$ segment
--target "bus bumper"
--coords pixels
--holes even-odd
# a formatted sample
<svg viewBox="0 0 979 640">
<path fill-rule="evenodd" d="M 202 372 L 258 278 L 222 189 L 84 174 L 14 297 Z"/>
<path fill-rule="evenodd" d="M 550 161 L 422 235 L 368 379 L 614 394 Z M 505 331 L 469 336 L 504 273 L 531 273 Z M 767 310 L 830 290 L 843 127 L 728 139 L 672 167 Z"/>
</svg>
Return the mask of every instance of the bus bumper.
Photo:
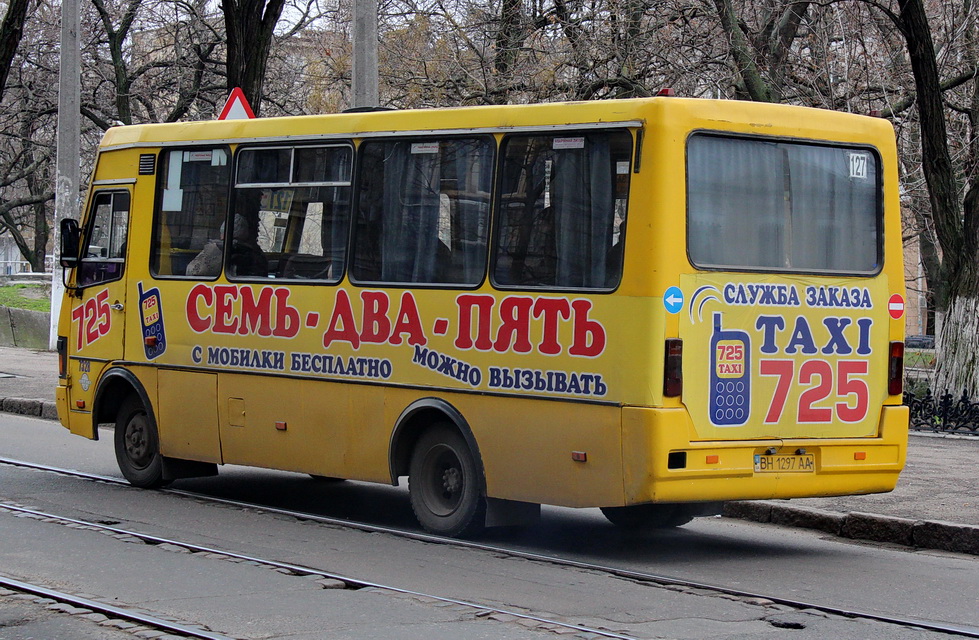
<svg viewBox="0 0 979 640">
<path fill-rule="evenodd" d="M 55 401 L 59 422 L 72 433 L 90 439 L 98 439 L 96 430 L 91 411 L 72 407 L 72 387 L 65 385 L 58 385 L 55 392 Z"/>
<path fill-rule="evenodd" d="M 904 406 L 883 406 L 876 437 L 747 440 L 735 441 L 696 441 L 691 436 L 693 429 L 685 409 L 623 408 L 624 505 L 654 502 L 686 502 L 809 497 L 879 493 L 893 490 L 906 459 L 908 431 L 908 408 Z M 782 456 L 811 456 L 811 469 L 786 472 L 756 470 L 756 456 L 773 455 Z"/>
</svg>

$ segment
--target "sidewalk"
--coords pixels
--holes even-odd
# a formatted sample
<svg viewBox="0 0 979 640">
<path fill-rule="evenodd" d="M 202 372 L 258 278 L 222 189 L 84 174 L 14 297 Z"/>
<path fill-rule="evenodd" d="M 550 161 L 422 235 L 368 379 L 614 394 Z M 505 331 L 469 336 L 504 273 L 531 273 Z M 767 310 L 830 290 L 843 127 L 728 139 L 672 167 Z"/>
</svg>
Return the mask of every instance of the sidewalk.
<svg viewBox="0 0 979 640">
<path fill-rule="evenodd" d="M 935 548 L 979 555 L 979 438 L 945 437 L 912 433 L 909 444 L 908 461 L 894 492 L 864 496 L 799 499 L 788 501 L 757 501 L 728 503 L 725 516 L 811 528 L 846 537 L 879 541 L 923 548 Z M 57 380 L 57 355 L 51 352 L 0 346 L 0 411 L 57 419 L 53 401 Z"/>
<path fill-rule="evenodd" d="M 0 410 L 12 413 L 41 416 L 47 419 L 57 420 L 57 416 L 54 405 L 55 392 L 58 376 L 58 355 L 51 351 L 42 351 L 16 347 L 0 346 Z"/>
</svg>

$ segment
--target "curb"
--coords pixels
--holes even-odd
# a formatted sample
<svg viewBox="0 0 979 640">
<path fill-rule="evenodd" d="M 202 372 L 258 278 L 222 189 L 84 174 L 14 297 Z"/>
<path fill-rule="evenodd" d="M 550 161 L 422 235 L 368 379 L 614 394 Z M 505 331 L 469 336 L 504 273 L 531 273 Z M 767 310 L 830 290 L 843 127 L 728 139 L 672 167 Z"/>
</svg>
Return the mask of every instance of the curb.
<svg viewBox="0 0 979 640">
<path fill-rule="evenodd" d="M 843 538 L 889 543 L 922 549 L 934 549 L 975 555 L 979 555 L 979 526 L 927 520 L 919 520 L 857 512 L 840 513 L 787 505 L 780 502 L 756 501 L 726 502 L 722 514 L 727 517 L 751 521 L 818 530 Z"/>
<path fill-rule="evenodd" d="M 54 420 L 58 419 L 56 404 L 52 401 L 45 401 L 34 399 L 29 399 L 12 397 L 10 398 L 0 398 L 0 411 L 15 414 L 35 417 L 39 417 L 43 419 Z"/>
</svg>

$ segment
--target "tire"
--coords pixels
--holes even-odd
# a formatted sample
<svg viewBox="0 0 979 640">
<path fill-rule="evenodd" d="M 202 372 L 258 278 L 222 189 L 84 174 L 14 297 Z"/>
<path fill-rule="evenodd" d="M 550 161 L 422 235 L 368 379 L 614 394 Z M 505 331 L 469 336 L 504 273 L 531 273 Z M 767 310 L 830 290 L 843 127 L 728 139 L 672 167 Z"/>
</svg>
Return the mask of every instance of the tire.
<svg viewBox="0 0 979 640">
<path fill-rule="evenodd" d="M 643 504 L 623 507 L 604 507 L 600 510 L 610 522 L 621 528 L 631 530 L 672 528 L 681 526 L 691 521 L 696 511 L 683 504 Z"/>
<path fill-rule="evenodd" d="M 170 483 L 163 478 L 163 458 L 160 453 L 158 433 L 153 417 L 149 414 L 137 395 L 132 394 L 123 401 L 118 412 L 115 428 L 114 440 L 117 463 L 124 477 L 134 486 L 142 488 L 158 488 Z"/>
<path fill-rule="evenodd" d="M 412 507 L 418 521 L 427 532 L 449 537 L 471 537 L 481 532 L 485 525 L 486 502 L 483 493 L 484 480 L 473 453 L 460 433 L 451 425 L 443 423 L 436 425 L 424 432 L 413 450 L 409 468 L 409 494 Z"/>
</svg>

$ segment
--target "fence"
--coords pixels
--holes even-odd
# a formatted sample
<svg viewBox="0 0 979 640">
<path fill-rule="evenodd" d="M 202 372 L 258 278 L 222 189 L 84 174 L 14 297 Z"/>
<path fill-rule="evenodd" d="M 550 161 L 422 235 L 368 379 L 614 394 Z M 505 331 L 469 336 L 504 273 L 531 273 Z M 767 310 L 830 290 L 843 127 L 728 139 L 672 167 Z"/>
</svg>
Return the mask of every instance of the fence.
<svg viewBox="0 0 979 640">
<path fill-rule="evenodd" d="M 917 431 L 952 434 L 979 435 L 979 403 L 970 398 L 965 392 L 958 398 L 947 392 L 937 395 L 933 394 L 932 387 L 935 359 L 934 342 L 916 350 L 912 348 L 907 351 L 905 362 L 906 368 L 904 402 L 910 409 L 910 429 Z"/>
<path fill-rule="evenodd" d="M 939 396 L 932 395 L 931 389 L 927 387 L 923 395 L 916 395 L 910 390 L 905 392 L 904 401 L 910 410 L 910 426 L 912 430 L 942 433 L 954 433 L 972 435 L 979 435 L 979 403 L 975 402 L 964 393 L 958 400 L 951 393 L 944 393 Z"/>
<path fill-rule="evenodd" d="M 12 275 L 31 272 L 31 267 L 29 262 L 22 260 L 0 260 L 0 275 Z"/>
<path fill-rule="evenodd" d="M 908 336 L 906 342 L 904 403 L 910 408 L 910 428 L 915 431 L 954 434 L 979 435 L 979 404 L 963 392 L 959 398 L 948 392 L 937 395 L 932 391 L 932 386 L 936 354 L 934 348 L 934 338 L 930 336 Z"/>
</svg>

